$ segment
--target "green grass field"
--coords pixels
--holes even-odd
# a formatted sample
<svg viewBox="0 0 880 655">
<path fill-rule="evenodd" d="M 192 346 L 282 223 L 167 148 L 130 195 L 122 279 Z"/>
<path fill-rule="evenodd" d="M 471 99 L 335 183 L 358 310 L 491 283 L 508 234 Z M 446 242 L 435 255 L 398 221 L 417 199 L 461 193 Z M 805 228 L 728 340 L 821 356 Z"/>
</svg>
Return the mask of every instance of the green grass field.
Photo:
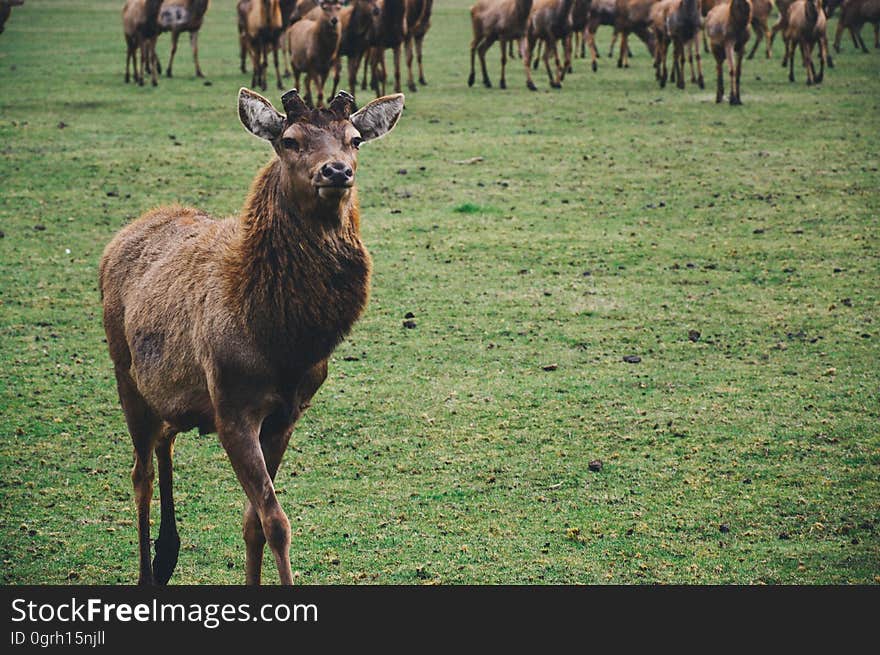
<svg viewBox="0 0 880 655">
<path fill-rule="evenodd" d="M 367 313 L 332 359 L 330 376 L 296 430 L 276 484 L 293 526 L 292 565 L 302 583 L 877 583 L 880 579 L 880 409 L 878 402 L 880 153 L 880 51 L 858 54 L 847 39 L 821 87 L 808 88 L 798 58 L 796 85 L 788 82 L 777 40 L 773 60 L 745 61 L 741 108 L 714 104 L 714 64 L 706 60 L 707 89 L 658 89 L 645 47 L 636 42 L 632 69 L 618 70 L 604 56 L 595 74 L 579 59 L 561 91 L 550 92 L 544 72 L 536 72 L 537 94 L 526 90 L 519 59 L 510 64 L 507 91 L 466 86 L 470 30 L 467 0 L 438 0 L 424 52 L 428 86 L 408 95 L 405 116 L 391 137 L 362 149 L 359 178 L 365 240 L 374 257 L 373 295 Z M 134 583 L 137 573 L 135 512 L 130 480 L 131 450 L 103 337 L 96 270 L 102 249 L 120 227 L 152 206 L 174 202 L 197 205 L 219 216 L 234 214 L 270 149 L 244 132 L 236 116 L 236 92 L 251 79 L 239 73 L 234 2 L 214 0 L 201 33 L 201 61 L 211 86 L 194 77 L 188 43 L 182 39 L 173 78 L 154 88 L 125 85 L 119 0 L 29 0 L 14 11 L 0 40 L 0 549 L 3 583 Z M 183 550 L 172 583 L 243 583 L 242 492 L 215 435 L 178 438 L 175 487 Z M 489 52 L 490 74 L 498 81 L 498 46 Z M 611 30 L 602 27 L 598 45 L 606 56 Z M 401 326 L 407 311 L 415 314 L 416 329 Z M 167 60 L 168 36 L 161 37 L 158 55 Z M 269 555 L 265 581 L 278 581 Z"/>
</svg>

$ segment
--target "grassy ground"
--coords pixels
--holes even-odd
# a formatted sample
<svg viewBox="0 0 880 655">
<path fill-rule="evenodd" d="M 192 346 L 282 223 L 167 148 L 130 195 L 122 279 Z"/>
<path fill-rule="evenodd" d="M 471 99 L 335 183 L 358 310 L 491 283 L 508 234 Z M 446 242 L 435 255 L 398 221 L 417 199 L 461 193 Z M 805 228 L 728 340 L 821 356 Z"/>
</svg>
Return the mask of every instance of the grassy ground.
<svg viewBox="0 0 880 655">
<path fill-rule="evenodd" d="M 299 581 L 313 583 L 876 583 L 880 578 L 880 439 L 878 435 L 878 214 L 880 210 L 880 52 L 857 54 L 848 41 L 819 88 L 789 83 L 778 59 L 745 62 L 741 108 L 714 105 L 714 70 L 707 65 L 708 90 L 658 90 L 641 43 L 628 70 L 618 70 L 604 57 L 595 75 L 579 59 L 563 90 L 550 92 L 545 75 L 536 73 L 539 93 L 526 91 L 519 60 L 509 67 L 509 90 L 467 88 L 469 24 L 465 0 L 441 0 L 425 47 L 428 87 L 408 96 L 405 117 L 390 138 L 363 149 L 359 173 L 365 237 L 376 262 L 370 310 L 334 356 L 329 378 L 297 429 L 276 484 L 294 527 L 292 559 Z M 4 583 L 132 583 L 136 578 L 136 531 L 129 473 L 131 452 L 103 339 L 96 279 L 100 251 L 118 228 L 151 206 L 180 200 L 222 216 L 235 213 L 268 150 L 242 130 L 235 115 L 235 93 L 249 78 L 238 73 L 234 2 L 213 2 L 201 34 L 201 60 L 211 85 L 194 78 L 187 47 L 177 53 L 176 78 L 145 89 L 124 85 L 119 1 L 30 0 L 14 11 L 0 42 L 0 549 Z M 186 434 L 178 440 L 176 490 L 183 547 L 174 583 L 242 583 L 241 492 L 216 437 Z M 497 80 L 497 45 L 490 53 L 490 73 Z M 598 41 L 605 54 L 611 33 L 603 27 Z M 402 328 L 406 312 L 415 314 L 416 329 Z M 267 557 L 267 581 L 278 579 Z"/>
</svg>

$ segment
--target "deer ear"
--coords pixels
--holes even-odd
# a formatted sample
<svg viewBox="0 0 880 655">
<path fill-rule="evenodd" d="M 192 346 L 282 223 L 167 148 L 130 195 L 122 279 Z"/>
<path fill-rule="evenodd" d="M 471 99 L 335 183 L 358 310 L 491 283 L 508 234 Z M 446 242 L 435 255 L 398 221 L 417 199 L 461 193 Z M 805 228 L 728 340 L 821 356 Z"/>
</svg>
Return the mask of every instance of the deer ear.
<svg viewBox="0 0 880 655">
<path fill-rule="evenodd" d="M 350 120 L 360 133 L 363 140 L 368 141 L 382 137 L 393 129 L 401 115 L 404 105 L 404 94 L 394 94 L 373 100 L 351 116 Z"/>
<path fill-rule="evenodd" d="M 275 109 L 269 101 L 260 95 L 245 88 L 241 88 L 238 97 L 238 106 L 239 118 L 246 129 L 257 137 L 273 142 L 283 131 L 285 117 Z"/>
</svg>

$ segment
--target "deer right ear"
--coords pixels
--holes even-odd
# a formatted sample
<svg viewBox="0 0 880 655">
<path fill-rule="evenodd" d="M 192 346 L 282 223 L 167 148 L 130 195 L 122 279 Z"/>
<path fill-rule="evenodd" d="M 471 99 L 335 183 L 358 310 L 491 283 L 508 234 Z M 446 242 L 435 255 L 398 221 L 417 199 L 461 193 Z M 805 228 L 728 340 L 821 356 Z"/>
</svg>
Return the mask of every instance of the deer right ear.
<svg viewBox="0 0 880 655">
<path fill-rule="evenodd" d="M 273 142 L 283 131 L 285 117 L 275 109 L 269 101 L 260 95 L 245 88 L 241 88 L 238 97 L 238 106 L 239 118 L 246 129 L 257 137 Z"/>
</svg>

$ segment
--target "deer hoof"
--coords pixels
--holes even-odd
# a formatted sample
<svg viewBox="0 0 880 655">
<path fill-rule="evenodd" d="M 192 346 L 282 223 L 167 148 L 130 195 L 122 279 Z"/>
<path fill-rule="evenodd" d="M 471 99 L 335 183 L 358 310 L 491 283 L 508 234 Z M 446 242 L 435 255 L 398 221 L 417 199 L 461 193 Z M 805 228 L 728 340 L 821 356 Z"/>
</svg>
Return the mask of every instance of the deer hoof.
<svg viewBox="0 0 880 655">
<path fill-rule="evenodd" d="M 499 83 L 499 88 L 502 89 L 506 89 L 506 82 L 503 78 Z"/>
<path fill-rule="evenodd" d="M 407 86 L 408 86 L 408 89 L 412 92 L 416 92 L 419 90 L 414 82 L 409 82 Z"/>
<path fill-rule="evenodd" d="M 492 88 L 492 86 L 491 81 L 487 78 L 483 80 L 483 83 L 486 88 Z"/>
<path fill-rule="evenodd" d="M 597 63 L 598 62 L 594 61 L 592 63 L 592 70 L 593 72 L 597 72 Z"/>
<path fill-rule="evenodd" d="M 529 80 L 527 82 L 527 88 L 532 91 L 537 91 L 537 87 L 535 85 L 533 81 Z"/>
<path fill-rule="evenodd" d="M 422 86 L 427 86 L 428 84 L 424 77 L 420 77 L 419 80 L 419 84 L 424 85 Z"/>
<path fill-rule="evenodd" d="M 562 84 L 559 82 L 551 82 L 550 86 L 553 88 L 560 89 L 562 88 Z"/>
<path fill-rule="evenodd" d="M 705 87 L 704 78 L 701 76 L 700 76 L 697 81 L 697 83 L 700 89 L 704 89 Z"/>
<path fill-rule="evenodd" d="M 827 60 L 827 64 L 829 68 L 834 68 L 833 60 L 829 53 Z"/>
<path fill-rule="evenodd" d="M 471 73 L 468 78 L 468 87 L 472 87 L 475 81 L 475 74 Z"/>
</svg>

